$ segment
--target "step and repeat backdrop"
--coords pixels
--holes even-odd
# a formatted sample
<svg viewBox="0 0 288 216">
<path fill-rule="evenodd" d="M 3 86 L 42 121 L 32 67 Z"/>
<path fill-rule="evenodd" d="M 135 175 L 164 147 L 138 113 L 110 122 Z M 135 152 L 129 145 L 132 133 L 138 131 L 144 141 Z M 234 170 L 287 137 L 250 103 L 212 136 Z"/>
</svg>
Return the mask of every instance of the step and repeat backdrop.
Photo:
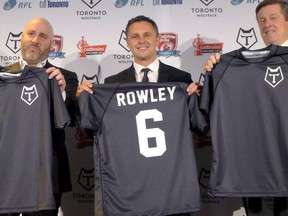
<svg viewBox="0 0 288 216">
<path fill-rule="evenodd" d="M 93 82 L 103 83 L 105 77 L 112 75 L 130 66 L 133 60 L 133 56 L 126 45 L 125 38 L 125 27 L 129 19 L 138 15 L 150 16 L 158 25 L 161 39 L 158 45 L 158 55 L 160 60 L 191 73 L 194 81 L 201 80 L 202 66 L 212 53 L 219 52 L 225 53 L 239 48 L 243 46 L 250 49 L 256 49 L 264 47 L 255 18 L 255 9 L 260 0 L 65 0 L 0 0 L 0 65 L 4 66 L 9 65 L 19 60 L 21 35 L 25 25 L 31 18 L 43 17 L 50 21 L 54 28 L 54 45 L 49 58 L 51 63 L 70 70 L 76 72 L 80 83 L 86 80 Z M 93 154 L 92 141 L 76 127 L 70 127 L 67 131 L 67 142 L 73 187 L 73 191 L 66 193 L 63 198 L 62 207 L 62 214 L 66 216 L 93 216 L 94 191 Z M 199 170 L 199 184 L 201 185 L 203 210 L 191 215 L 208 216 L 214 215 L 241 216 L 245 215 L 242 199 L 238 198 L 223 198 L 211 197 L 206 194 L 206 189 L 209 177 L 211 158 L 211 143 L 209 137 L 195 137 L 195 146 Z M 268 211 L 267 215 L 271 215 Z"/>
</svg>

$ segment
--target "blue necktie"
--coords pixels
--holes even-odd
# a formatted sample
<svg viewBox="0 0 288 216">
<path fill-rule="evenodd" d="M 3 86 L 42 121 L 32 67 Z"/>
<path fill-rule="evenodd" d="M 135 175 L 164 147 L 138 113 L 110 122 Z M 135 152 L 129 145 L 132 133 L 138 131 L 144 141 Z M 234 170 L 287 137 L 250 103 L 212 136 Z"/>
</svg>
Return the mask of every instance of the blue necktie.
<svg viewBox="0 0 288 216">
<path fill-rule="evenodd" d="M 140 71 L 143 72 L 144 72 L 144 76 L 143 77 L 142 82 L 149 82 L 148 73 L 150 70 L 149 68 L 144 68 Z"/>
</svg>

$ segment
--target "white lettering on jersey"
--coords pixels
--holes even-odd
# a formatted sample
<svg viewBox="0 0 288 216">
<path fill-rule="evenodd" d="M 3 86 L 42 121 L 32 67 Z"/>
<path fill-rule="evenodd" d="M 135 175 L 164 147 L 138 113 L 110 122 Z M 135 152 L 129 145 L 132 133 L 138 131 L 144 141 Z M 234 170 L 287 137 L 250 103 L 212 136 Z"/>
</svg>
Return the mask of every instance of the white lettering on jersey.
<svg viewBox="0 0 288 216">
<path fill-rule="evenodd" d="M 132 91 L 125 93 L 116 93 L 117 102 L 118 106 L 121 106 L 134 105 L 137 103 L 141 104 L 144 103 L 155 102 L 159 102 L 169 100 L 174 100 L 174 95 L 176 87 L 174 86 L 172 87 L 163 87 L 155 89 L 147 89 Z"/>
<path fill-rule="evenodd" d="M 264 80 L 274 88 L 283 80 L 284 80 L 283 74 L 280 66 L 275 69 L 274 69 L 267 67 L 265 78 Z"/>
<path fill-rule="evenodd" d="M 23 86 L 21 95 L 21 99 L 25 102 L 30 106 L 38 97 L 38 94 L 35 84 L 33 86 L 29 87 Z"/>
</svg>

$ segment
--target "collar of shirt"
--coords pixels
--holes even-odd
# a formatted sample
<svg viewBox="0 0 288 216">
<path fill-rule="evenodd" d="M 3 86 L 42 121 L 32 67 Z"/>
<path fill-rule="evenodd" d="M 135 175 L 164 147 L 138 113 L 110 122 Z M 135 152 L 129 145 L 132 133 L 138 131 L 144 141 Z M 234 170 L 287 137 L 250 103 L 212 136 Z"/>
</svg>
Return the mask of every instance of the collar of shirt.
<svg viewBox="0 0 288 216">
<path fill-rule="evenodd" d="M 287 40 L 280 46 L 288 46 L 288 40 Z"/>
<path fill-rule="evenodd" d="M 144 68 L 149 68 L 150 70 L 150 72 L 148 74 L 149 82 L 156 82 L 158 81 L 158 77 L 159 71 L 158 73 L 159 67 L 159 61 L 157 58 L 156 60 L 146 67 L 143 66 L 134 62 L 133 63 L 134 69 L 135 67 L 135 72 L 136 82 L 141 82 L 144 74 L 140 71 Z"/>
<path fill-rule="evenodd" d="M 19 63 L 21 67 L 21 69 L 24 69 L 25 66 L 28 65 L 26 61 L 21 58 L 20 59 Z M 43 61 L 38 63 L 36 66 L 37 67 L 43 68 L 47 62 L 47 59 L 46 59 Z"/>
</svg>

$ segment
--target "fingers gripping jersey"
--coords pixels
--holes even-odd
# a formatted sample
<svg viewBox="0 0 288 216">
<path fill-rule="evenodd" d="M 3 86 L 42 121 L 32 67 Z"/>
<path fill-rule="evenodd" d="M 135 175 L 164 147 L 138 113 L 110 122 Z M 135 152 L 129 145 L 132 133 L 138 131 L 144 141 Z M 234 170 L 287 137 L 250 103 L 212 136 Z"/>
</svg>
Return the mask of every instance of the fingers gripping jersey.
<svg viewBox="0 0 288 216">
<path fill-rule="evenodd" d="M 57 128 L 62 128 L 68 123 L 70 119 L 67 111 L 56 79 L 49 80 L 44 70 L 40 68 L 34 68 L 26 67 L 19 73 L 0 73 L 0 139 L 0 156 L 1 160 L 0 167 L 0 213 L 23 212 L 28 212 L 55 208 L 52 186 L 52 178 L 51 174 L 52 164 L 52 146 L 51 127 L 52 121 Z"/>
<path fill-rule="evenodd" d="M 288 99 L 288 67 L 287 63 L 288 57 L 288 47 L 283 47 L 271 46 L 261 50 L 250 51 L 241 49 L 222 55 L 220 63 L 215 68 L 211 74 L 206 74 L 205 81 L 202 92 L 201 102 L 201 106 L 206 112 L 210 112 L 211 129 L 213 152 L 213 161 L 208 192 L 213 195 L 222 196 L 236 196 L 240 197 L 251 196 L 288 196 L 288 162 L 287 158 L 288 152 L 288 123 L 287 119 Z"/>
<path fill-rule="evenodd" d="M 88 129 L 92 129 L 95 134 L 94 138 L 95 182 L 95 215 L 101 215 L 112 216 L 153 215 L 157 216 L 185 212 L 198 211 L 200 207 L 199 187 L 197 180 L 197 174 L 192 137 L 191 128 L 199 130 L 206 126 L 204 118 L 198 109 L 197 95 L 188 96 L 186 92 L 187 84 L 179 83 L 167 83 L 163 84 L 157 83 L 131 83 L 129 84 L 115 84 L 95 85 L 93 89 L 95 93 L 91 95 L 86 92 L 81 93 L 79 100 L 81 115 L 81 127 Z"/>
</svg>

